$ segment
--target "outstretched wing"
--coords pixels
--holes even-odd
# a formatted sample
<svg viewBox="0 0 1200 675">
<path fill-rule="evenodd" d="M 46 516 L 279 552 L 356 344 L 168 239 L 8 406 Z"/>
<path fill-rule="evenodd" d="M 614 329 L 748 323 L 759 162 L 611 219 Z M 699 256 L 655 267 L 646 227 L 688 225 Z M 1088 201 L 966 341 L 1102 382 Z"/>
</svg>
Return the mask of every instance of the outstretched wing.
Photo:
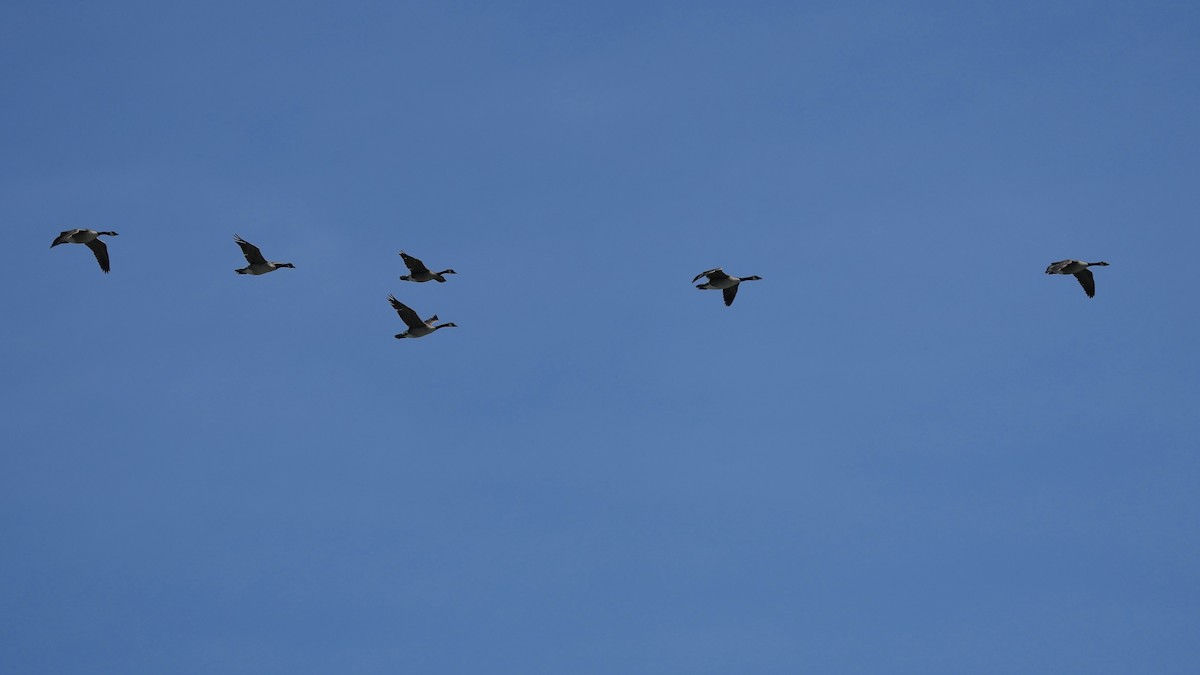
<svg viewBox="0 0 1200 675">
<path fill-rule="evenodd" d="M 400 254 L 404 263 L 412 275 L 427 275 L 431 273 L 425 265 L 424 265 L 422 261 L 401 251 Z"/>
<path fill-rule="evenodd" d="M 411 328 L 417 328 L 425 325 L 419 318 L 415 311 L 398 300 L 393 295 L 389 295 L 388 298 L 392 306 L 397 312 L 401 319 Z"/>
<path fill-rule="evenodd" d="M 92 250 L 103 272 L 108 273 L 110 270 L 110 262 L 106 244 L 98 238 L 86 243 L 86 246 Z"/>
<path fill-rule="evenodd" d="M 728 275 L 723 272 L 722 268 L 715 268 L 701 273 L 695 276 L 692 281 L 694 282 L 703 277 L 707 277 L 710 283 L 715 282 L 728 277 Z"/>
<path fill-rule="evenodd" d="M 740 284 L 736 284 L 727 288 L 723 289 L 724 304 L 729 307 L 733 302 Z"/>
<path fill-rule="evenodd" d="M 267 263 L 259 248 L 251 244 L 235 234 L 235 239 L 249 264 L 254 265 L 261 265 Z"/>
<path fill-rule="evenodd" d="M 77 230 L 68 230 L 60 233 L 51 245 L 51 248 L 64 243 L 70 243 L 71 237 Z"/>
<path fill-rule="evenodd" d="M 1094 277 L 1092 272 L 1086 268 L 1074 274 L 1074 275 L 1085 291 L 1088 297 L 1094 297 L 1095 291 Z"/>
</svg>

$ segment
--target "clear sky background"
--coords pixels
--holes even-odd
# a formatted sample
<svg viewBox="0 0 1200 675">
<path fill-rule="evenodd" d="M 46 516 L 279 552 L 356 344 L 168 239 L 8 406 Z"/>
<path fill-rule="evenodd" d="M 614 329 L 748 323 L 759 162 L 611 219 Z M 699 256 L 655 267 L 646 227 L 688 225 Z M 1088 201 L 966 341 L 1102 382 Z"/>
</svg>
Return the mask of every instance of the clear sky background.
<svg viewBox="0 0 1200 675">
<path fill-rule="evenodd" d="M 34 2 L 0 6 L 0 220 L 5 226 L 0 412 L 0 671 L 11 673 L 1195 673 L 1200 667 L 1198 421 L 1200 325 L 1193 296 L 1200 202 L 1200 5 L 1191 2 L 413 3 L 408 2 Z M 116 229 L 107 276 L 83 246 L 47 247 L 61 229 Z M 689 280 L 713 266 L 765 279 L 744 287 L 731 308 Z M 408 342 L 388 294 L 461 327 Z M 1090 301 L 1073 278 L 1043 275 L 1046 264 L 1066 257 L 1108 261 Z M 460 273 L 445 284 L 404 284 L 399 249 Z M 235 232 L 297 269 L 246 278 Z"/>
</svg>

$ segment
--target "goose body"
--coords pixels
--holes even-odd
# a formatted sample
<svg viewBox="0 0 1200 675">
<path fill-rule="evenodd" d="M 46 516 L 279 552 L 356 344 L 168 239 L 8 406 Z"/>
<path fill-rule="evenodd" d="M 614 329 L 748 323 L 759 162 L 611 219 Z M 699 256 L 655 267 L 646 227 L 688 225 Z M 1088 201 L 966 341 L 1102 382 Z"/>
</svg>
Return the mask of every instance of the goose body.
<svg viewBox="0 0 1200 675">
<path fill-rule="evenodd" d="M 1089 298 L 1095 296 L 1095 286 L 1093 273 L 1088 268 L 1092 266 L 1108 266 L 1109 262 L 1087 262 L 1069 259 L 1053 263 L 1046 268 L 1046 274 L 1069 274 L 1075 276 Z"/>
<path fill-rule="evenodd" d="M 51 245 L 51 248 L 61 244 L 72 243 L 84 244 L 93 252 L 100 267 L 104 273 L 108 273 L 110 269 L 109 256 L 105 242 L 97 237 L 104 236 L 118 236 L 118 233 L 110 231 L 96 231 L 88 229 L 74 229 L 61 232 Z"/>
<path fill-rule="evenodd" d="M 393 336 L 398 339 L 424 337 L 442 328 L 451 327 L 458 327 L 453 323 L 434 324 L 439 319 L 436 314 L 423 321 L 419 317 L 415 311 L 398 300 L 392 295 L 388 295 L 389 302 L 408 327 L 407 331 Z"/>
<path fill-rule="evenodd" d="M 402 258 L 404 263 L 409 270 L 410 274 L 398 277 L 401 280 L 419 282 L 436 281 L 442 283 L 446 281 L 443 275 L 457 273 L 452 269 L 446 269 L 439 272 L 434 272 L 428 269 L 422 261 L 401 251 L 399 254 Z"/>
<path fill-rule="evenodd" d="M 722 268 L 716 268 L 697 274 L 692 281 L 696 281 L 702 277 L 707 277 L 707 282 L 695 285 L 697 289 L 706 290 L 723 290 L 724 304 L 729 307 L 734 301 L 740 283 L 746 281 L 761 280 L 760 276 L 751 276 L 740 278 L 731 276 L 723 272 Z"/>
<path fill-rule="evenodd" d="M 248 263 L 247 267 L 234 270 L 239 274 L 261 275 L 283 268 L 295 268 L 294 264 L 288 263 L 267 261 L 261 253 L 260 249 L 246 241 L 236 234 L 235 240 L 241 249 Z"/>
</svg>

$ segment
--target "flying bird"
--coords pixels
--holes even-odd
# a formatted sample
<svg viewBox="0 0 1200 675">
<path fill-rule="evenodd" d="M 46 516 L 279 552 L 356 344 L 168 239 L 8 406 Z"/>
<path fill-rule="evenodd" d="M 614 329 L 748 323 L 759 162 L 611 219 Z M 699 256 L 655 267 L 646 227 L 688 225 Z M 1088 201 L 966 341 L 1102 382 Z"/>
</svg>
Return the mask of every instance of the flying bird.
<svg viewBox="0 0 1200 675">
<path fill-rule="evenodd" d="M 271 262 L 266 260 L 258 247 L 246 241 L 239 236 L 235 234 L 235 240 L 241 249 L 248 263 L 247 267 L 234 270 L 239 274 L 259 275 L 268 273 L 280 268 L 294 268 L 293 263 Z"/>
<path fill-rule="evenodd" d="M 420 319 L 415 311 L 398 300 L 392 294 L 388 296 L 391 305 L 408 327 L 407 331 L 393 336 L 398 339 L 423 337 L 439 329 L 449 327 L 457 327 L 456 323 L 446 323 L 435 325 L 438 318 L 436 314 L 424 321 Z"/>
<path fill-rule="evenodd" d="M 738 290 L 739 284 L 745 281 L 761 280 L 760 276 L 751 276 L 740 278 L 731 276 L 723 272 L 722 268 L 715 268 L 696 275 L 692 281 L 696 281 L 702 277 L 707 277 L 706 283 L 696 285 L 696 288 L 703 290 L 723 290 L 724 304 L 729 307 L 733 302 Z"/>
<path fill-rule="evenodd" d="M 78 243 L 85 244 L 94 254 L 103 272 L 108 273 L 111 269 L 106 243 L 97 237 L 102 236 L 118 236 L 118 233 L 110 231 L 96 231 L 88 229 L 73 229 L 62 232 L 51 244 L 51 248 L 61 244 L 70 243 Z"/>
<path fill-rule="evenodd" d="M 443 275 L 457 273 L 452 269 L 446 269 L 439 272 L 433 272 L 427 268 L 422 261 L 401 251 L 399 254 L 402 258 L 404 263 L 409 270 L 411 274 L 398 277 L 401 280 L 417 282 L 425 282 L 435 280 L 441 283 L 446 281 Z"/>
<path fill-rule="evenodd" d="M 1053 263 L 1046 268 L 1046 274 L 1069 274 L 1074 275 L 1081 285 L 1089 298 L 1094 297 L 1095 293 L 1095 286 L 1093 274 L 1088 268 L 1092 266 L 1108 266 L 1109 262 L 1087 262 L 1067 259 Z"/>
</svg>

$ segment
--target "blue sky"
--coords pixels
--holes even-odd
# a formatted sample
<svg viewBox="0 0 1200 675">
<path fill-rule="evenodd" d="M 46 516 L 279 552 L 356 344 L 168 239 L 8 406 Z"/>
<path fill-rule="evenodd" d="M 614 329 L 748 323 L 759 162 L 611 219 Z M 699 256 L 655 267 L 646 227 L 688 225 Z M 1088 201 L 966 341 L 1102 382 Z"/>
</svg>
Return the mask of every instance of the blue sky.
<svg viewBox="0 0 1200 675">
<path fill-rule="evenodd" d="M 27 673 L 798 673 L 1192 673 L 1200 666 L 1196 454 L 1200 327 L 1190 295 L 1199 203 L 1198 7 L 1176 2 L 473 3 L 12 3 L 1 8 L 0 215 L 6 226 L 2 405 L 0 671 Z M 402 343 L 388 294 L 460 328 Z M 688 282 L 713 266 L 762 277 L 729 306 Z M 46 248 L 61 229 L 116 229 L 107 276 L 82 246 Z M 1041 273 L 1059 258 L 1107 260 L 1090 301 L 1073 279 Z M 234 232 L 297 269 L 245 278 Z M 445 284 L 404 284 L 399 249 L 460 273 Z"/>
</svg>

